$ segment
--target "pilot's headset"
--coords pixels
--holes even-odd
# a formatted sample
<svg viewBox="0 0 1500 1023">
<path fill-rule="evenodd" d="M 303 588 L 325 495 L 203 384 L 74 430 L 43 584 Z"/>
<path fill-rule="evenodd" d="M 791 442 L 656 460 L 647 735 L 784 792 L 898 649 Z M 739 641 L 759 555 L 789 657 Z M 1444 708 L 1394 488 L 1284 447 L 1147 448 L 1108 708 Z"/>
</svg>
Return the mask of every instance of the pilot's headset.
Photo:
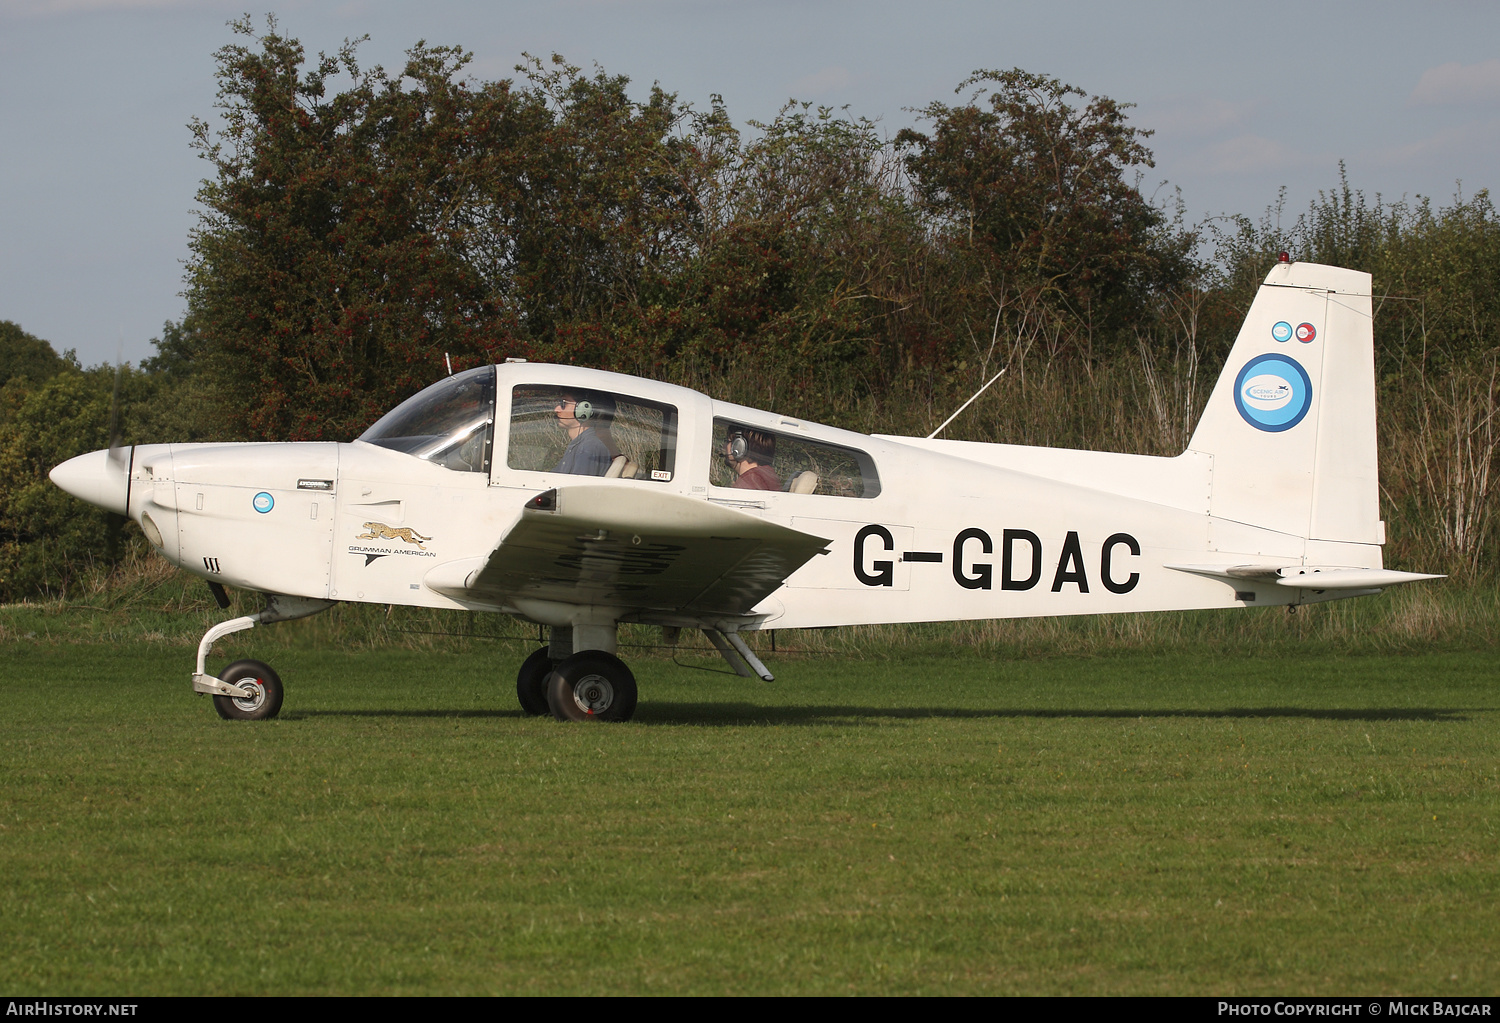
<svg viewBox="0 0 1500 1023">
<path fill-rule="evenodd" d="M 574 417 L 579 423 L 586 423 L 591 426 L 612 421 L 615 415 L 616 407 L 613 398 L 607 394 L 584 393 L 575 400 Z"/>
</svg>

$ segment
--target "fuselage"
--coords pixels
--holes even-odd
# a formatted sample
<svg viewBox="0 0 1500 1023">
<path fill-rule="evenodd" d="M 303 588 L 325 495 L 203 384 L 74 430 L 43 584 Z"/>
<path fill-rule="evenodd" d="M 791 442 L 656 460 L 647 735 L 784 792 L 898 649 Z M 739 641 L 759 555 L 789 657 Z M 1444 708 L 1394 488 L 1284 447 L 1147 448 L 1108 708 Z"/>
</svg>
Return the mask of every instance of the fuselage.
<svg viewBox="0 0 1500 1023">
<path fill-rule="evenodd" d="M 575 367 L 514 363 L 494 367 L 490 408 L 467 399 L 472 421 L 442 420 L 453 436 L 391 434 L 349 443 L 163 444 L 130 448 L 119 486 L 95 479 L 103 452 L 65 463 L 53 475 L 60 485 L 96 503 L 117 502 L 166 559 L 190 572 L 229 586 L 309 598 L 517 612 L 516 607 L 462 601 L 427 584 L 443 565 L 485 559 L 518 520 L 529 498 L 583 482 L 669 494 L 722 506 L 828 540 L 827 551 L 802 566 L 752 612 L 769 628 L 1241 606 L 1319 600 L 1317 593 L 1252 580 L 1234 584 L 1165 567 L 1182 563 L 1322 564 L 1379 569 L 1379 536 L 1360 542 L 1320 540 L 1211 514 L 1213 457 L 1192 451 L 1168 458 L 866 435 L 730 404 L 678 386 Z M 610 396 L 612 437 L 626 468 L 603 481 L 558 471 L 569 440 L 548 402 L 572 392 Z M 724 446 L 737 429 L 773 438 L 782 490 L 736 489 Z"/>
</svg>

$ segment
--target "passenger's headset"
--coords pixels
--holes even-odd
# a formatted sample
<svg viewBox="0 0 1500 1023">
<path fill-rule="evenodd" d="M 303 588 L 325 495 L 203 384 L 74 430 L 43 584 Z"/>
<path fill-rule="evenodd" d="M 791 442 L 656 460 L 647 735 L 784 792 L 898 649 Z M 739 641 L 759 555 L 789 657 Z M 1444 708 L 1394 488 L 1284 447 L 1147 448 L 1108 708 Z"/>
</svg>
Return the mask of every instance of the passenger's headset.
<svg viewBox="0 0 1500 1023">
<path fill-rule="evenodd" d="M 731 461 L 737 462 L 745 460 L 749 452 L 748 441 L 742 433 L 731 434 L 728 449 L 728 454 Z"/>
</svg>

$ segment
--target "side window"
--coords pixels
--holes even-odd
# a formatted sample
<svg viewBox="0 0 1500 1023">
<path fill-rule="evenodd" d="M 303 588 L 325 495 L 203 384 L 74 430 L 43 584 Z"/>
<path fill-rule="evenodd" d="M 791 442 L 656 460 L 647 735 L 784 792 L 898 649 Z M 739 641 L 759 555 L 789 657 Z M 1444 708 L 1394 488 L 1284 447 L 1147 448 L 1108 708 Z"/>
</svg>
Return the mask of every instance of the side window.
<svg viewBox="0 0 1500 1023">
<path fill-rule="evenodd" d="M 677 412 L 674 406 L 652 403 L 619 393 L 551 385 L 517 385 L 512 390 L 510 432 L 506 464 L 512 469 L 604 477 L 671 481 L 675 471 Z"/>
<path fill-rule="evenodd" d="M 710 478 L 715 487 L 742 490 L 766 490 L 858 498 L 873 498 L 880 493 L 880 483 L 873 461 L 867 453 L 794 435 L 763 430 L 728 420 L 715 419 L 713 433 L 714 455 L 711 461 Z"/>
</svg>

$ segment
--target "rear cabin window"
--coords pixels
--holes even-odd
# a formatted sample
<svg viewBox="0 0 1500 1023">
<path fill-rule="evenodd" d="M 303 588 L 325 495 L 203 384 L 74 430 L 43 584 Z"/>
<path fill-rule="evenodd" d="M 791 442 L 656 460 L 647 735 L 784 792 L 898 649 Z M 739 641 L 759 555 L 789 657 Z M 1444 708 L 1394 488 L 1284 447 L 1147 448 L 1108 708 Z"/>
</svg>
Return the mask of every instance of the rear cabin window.
<svg viewBox="0 0 1500 1023">
<path fill-rule="evenodd" d="M 757 490 L 871 499 L 880 493 L 880 483 L 873 459 L 863 451 L 813 440 L 806 437 L 761 429 L 725 419 L 715 419 L 713 435 L 714 454 L 709 477 L 714 486 L 749 494 Z"/>
<path fill-rule="evenodd" d="M 676 407 L 647 401 L 625 394 L 590 389 L 525 384 L 513 387 L 507 465 L 517 470 L 669 482 L 675 474 L 675 455 L 678 413 Z"/>
</svg>

